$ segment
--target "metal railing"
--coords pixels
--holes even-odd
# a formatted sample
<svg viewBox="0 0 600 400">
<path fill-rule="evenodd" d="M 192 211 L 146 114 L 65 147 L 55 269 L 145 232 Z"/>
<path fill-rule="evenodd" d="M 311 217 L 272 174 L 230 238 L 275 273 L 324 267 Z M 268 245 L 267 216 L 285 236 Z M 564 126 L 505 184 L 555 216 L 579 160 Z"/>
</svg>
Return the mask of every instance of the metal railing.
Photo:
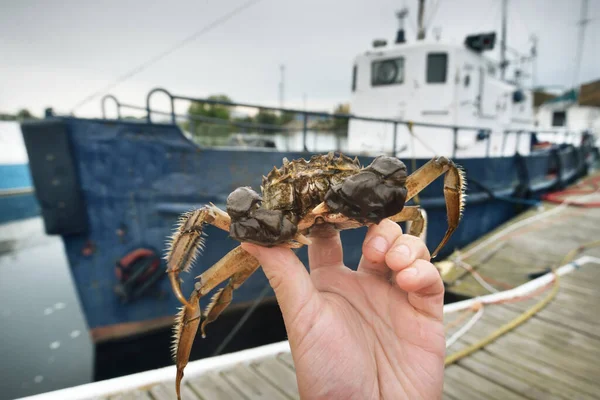
<svg viewBox="0 0 600 400">
<path fill-rule="evenodd" d="M 408 121 L 396 119 L 367 117 L 348 114 L 333 113 L 258 105 L 256 104 L 226 101 L 213 99 L 175 95 L 163 88 L 154 88 L 147 94 L 145 107 L 122 103 L 113 95 L 105 95 L 101 100 L 102 117 L 106 119 L 106 101 L 111 100 L 116 104 L 117 119 L 122 119 L 122 109 L 128 109 L 145 112 L 145 119 L 147 123 L 153 123 L 152 114 L 167 116 L 172 124 L 177 124 L 178 119 L 189 121 L 194 128 L 196 123 L 234 126 L 245 130 L 258 129 L 265 131 L 288 132 L 297 132 L 298 128 L 286 128 L 285 126 L 223 119 L 189 114 L 184 115 L 176 113 L 176 101 L 185 101 L 193 103 L 246 108 L 301 116 L 302 128 L 302 140 L 304 151 L 308 151 L 307 140 L 309 131 L 321 131 L 332 132 L 332 129 L 321 129 L 317 127 L 309 127 L 309 122 L 312 117 L 331 122 L 342 119 L 346 127 L 345 135 L 350 121 L 360 121 L 389 124 L 393 126 L 392 133 L 391 154 L 397 154 L 398 148 L 398 127 L 402 126 L 408 129 L 409 133 L 419 139 L 412 131 L 411 127 L 437 128 L 451 130 L 453 137 L 453 146 L 452 157 L 456 157 L 459 147 L 459 134 L 465 131 L 476 132 L 486 140 L 486 147 L 485 156 L 490 157 L 492 135 L 492 129 L 472 126 L 449 125 L 421 122 Z M 566 135 L 564 140 L 575 132 L 570 132 L 547 130 L 512 129 L 503 131 L 501 155 L 505 154 L 507 138 L 510 133 L 517 133 L 517 139 L 514 154 L 518 153 L 522 134 L 547 133 L 558 135 Z M 165 95 L 168 99 L 170 106 L 170 111 L 166 112 L 151 109 L 151 99 L 158 93 Z"/>
</svg>

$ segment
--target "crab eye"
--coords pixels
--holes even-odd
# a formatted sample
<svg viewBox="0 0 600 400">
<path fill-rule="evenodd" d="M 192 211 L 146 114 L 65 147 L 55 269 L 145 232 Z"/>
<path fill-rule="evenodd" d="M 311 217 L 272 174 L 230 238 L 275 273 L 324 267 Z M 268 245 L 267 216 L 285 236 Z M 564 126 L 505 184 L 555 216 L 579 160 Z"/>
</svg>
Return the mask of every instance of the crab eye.
<svg viewBox="0 0 600 400">
<path fill-rule="evenodd" d="M 240 187 L 232 192 L 228 197 L 226 207 L 229 215 L 234 218 L 241 217 L 245 215 L 257 205 L 262 199 L 255 191 L 248 187 Z"/>
</svg>

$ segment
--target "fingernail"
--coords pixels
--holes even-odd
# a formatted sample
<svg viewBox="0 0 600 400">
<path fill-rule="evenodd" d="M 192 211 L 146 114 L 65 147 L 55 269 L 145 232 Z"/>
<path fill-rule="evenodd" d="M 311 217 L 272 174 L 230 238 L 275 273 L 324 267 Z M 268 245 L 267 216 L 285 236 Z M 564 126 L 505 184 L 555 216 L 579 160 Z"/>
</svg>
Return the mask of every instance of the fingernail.
<svg viewBox="0 0 600 400">
<path fill-rule="evenodd" d="M 378 252 L 383 253 L 384 253 L 388 250 L 389 246 L 389 245 L 386 239 L 381 236 L 377 236 L 370 240 L 368 244 Z"/>
<path fill-rule="evenodd" d="M 410 251 L 409 247 L 403 244 L 396 247 L 392 250 L 393 252 L 397 253 L 406 258 L 410 257 Z"/>
<path fill-rule="evenodd" d="M 417 273 L 418 272 L 416 268 L 414 267 L 410 267 L 405 269 L 400 273 L 403 275 L 407 277 L 414 277 Z"/>
</svg>

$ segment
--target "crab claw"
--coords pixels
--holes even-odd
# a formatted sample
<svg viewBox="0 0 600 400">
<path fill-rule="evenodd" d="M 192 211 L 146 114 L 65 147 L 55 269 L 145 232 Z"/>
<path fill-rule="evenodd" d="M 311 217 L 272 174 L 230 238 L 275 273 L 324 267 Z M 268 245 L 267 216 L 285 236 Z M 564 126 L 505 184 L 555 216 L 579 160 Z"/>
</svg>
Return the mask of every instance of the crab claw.
<svg viewBox="0 0 600 400">
<path fill-rule="evenodd" d="M 184 369 L 188 363 L 192 347 L 198 328 L 202 318 L 199 301 L 199 295 L 197 290 L 194 290 L 187 305 L 182 306 L 176 318 L 176 322 L 174 326 L 174 330 L 172 350 L 172 355 L 176 364 L 177 371 L 176 378 L 176 392 L 178 400 L 181 400 L 180 389 L 182 379 L 184 375 Z"/>
</svg>

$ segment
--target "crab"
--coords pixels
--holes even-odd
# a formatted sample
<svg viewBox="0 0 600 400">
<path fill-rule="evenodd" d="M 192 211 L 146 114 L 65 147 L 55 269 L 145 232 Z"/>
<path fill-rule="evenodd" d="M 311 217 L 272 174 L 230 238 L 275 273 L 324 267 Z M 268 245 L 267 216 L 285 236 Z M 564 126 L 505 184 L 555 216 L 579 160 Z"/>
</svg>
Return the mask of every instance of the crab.
<svg viewBox="0 0 600 400">
<path fill-rule="evenodd" d="M 207 324 L 216 320 L 232 301 L 233 292 L 260 267 L 258 260 L 239 245 L 199 276 L 190 297 L 186 298 L 181 291 L 179 274 L 189 270 L 199 252 L 205 245 L 203 230 L 204 224 L 211 224 L 229 233 L 230 237 L 240 242 L 249 242 L 264 246 L 282 246 L 298 248 L 311 243 L 309 238 L 311 227 L 320 224 L 332 224 L 338 231 L 376 224 L 387 218 L 396 222 L 409 222 L 408 234 L 422 237 L 426 224 L 425 212 L 418 206 L 406 206 L 407 202 L 444 173 L 444 191 L 448 220 L 448 227 L 444 237 L 432 254 L 432 259 L 447 242 L 459 224 L 464 206 L 465 179 L 462 170 L 446 157 L 435 157 L 409 176 L 405 164 L 393 156 L 378 156 L 366 167 L 362 167 L 357 157 L 353 159 L 341 154 L 328 153 L 290 162 L 284 158 L 282 168 L 274 167 L 267 176 L 263 176 L 261 188 L 262 196 L 249 187 L 239 187 L 228 196 L 225 212 L 211 203 L 203 207 L 183 214 L 171 239 L 166 257 L 168 275 L 175 295 L 183 305 L 175 319 L 172 353 L 177 370 L 176 379 L 176 393 L 180 400 L 180 386 L 198 328 L 204 337 Z M 228 283 L 214 294 L 204 313 L 200 309 L 199 300 L 228 278 Z"/>
</svg>

